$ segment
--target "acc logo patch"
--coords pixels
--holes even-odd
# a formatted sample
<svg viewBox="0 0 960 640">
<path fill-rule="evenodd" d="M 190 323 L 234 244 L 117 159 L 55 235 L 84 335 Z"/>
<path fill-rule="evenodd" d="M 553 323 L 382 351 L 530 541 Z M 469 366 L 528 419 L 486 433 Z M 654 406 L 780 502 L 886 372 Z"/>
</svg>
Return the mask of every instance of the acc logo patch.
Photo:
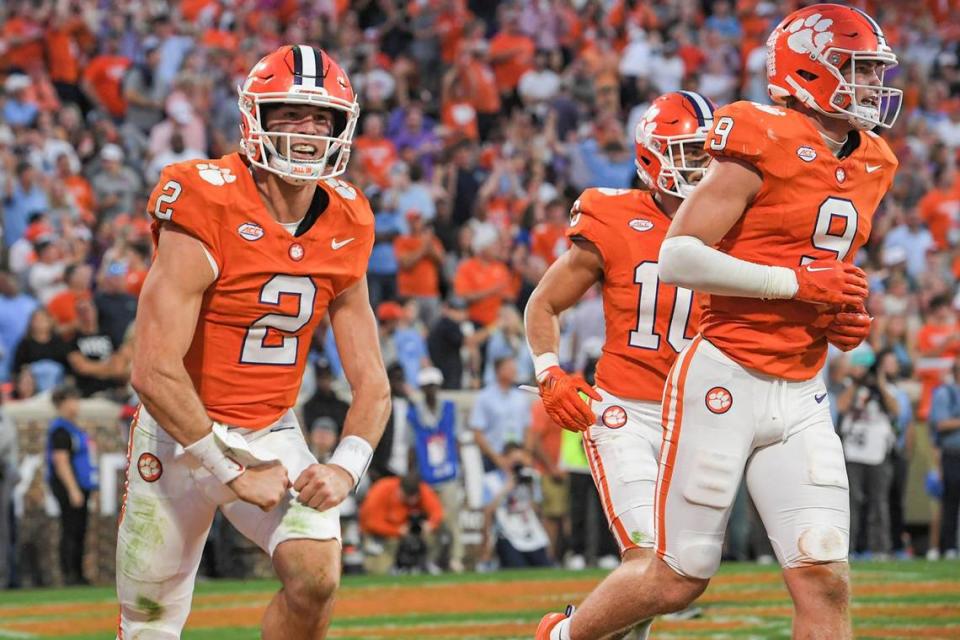
<svg viewBox="0 0 960 640">
<path fill-rule="evenodd" d="M 153 453 L 145 452 L 138 458 L 137 465 L 138 471 L 143 480 L 149 483 L 155 482 L 162 476 L 163 470 L 161 461 Z"/>
<path fill-rule="evenodd" d="M 202 163 L 195 165 L 199 172 L 201 178 L 205 181 L 215 186 L 223 186 L 227 184 L 235 182 L 237 178 L 232 173 L 230 169 L 217 167 L 216 165 Z"/>
<path fill-rule="evenodd" d="M 644 232 L 649 230 L 654 227 L 654 223 L 649 220 L 645 219 L 636 218 L 631 220 L 628 224 L 630 228 L 638 232 Z"/>
<path fill-rule="evenodd" d="M 249 241 L 256 241 L 263 237 L 264 231 L 260 225 L 251 222 L 247 222 L 240 225 L 237 230 L 240 236 Z"/>
<path fill-rule="evenodd" d="M 601 420 L 604 425 L 612 429 L 617 429 L 623 427 L 627 421 L 627 415 L 625 410 L 621 406 L 613 405 L 606 408 L 601 415 Z"/>
<path fill-rule="evenodd" d="M 796 152 L 798 157 L 805 162 L 811 162 L 816 159 L 817 155 L 816 151 L 812 147 L 806 146 L 800 146 Z"/>
<path fill-rule="evenodd" d="M 732 406 L 732 395 L 725 387 L 717 386 L 708 390 L 705 397 L 705 404 L 710 411 L 715 414 L 722 414 L 727 412 Z"/>
<path fill-rule="evenodd" d="M 294 261 L 299 261 L 303 259 L 305 253 L 304 249 L 302 245 L 298 243 L 294 243 L 290 245 L 288 252 L 289 257 Z"/>
</svg>

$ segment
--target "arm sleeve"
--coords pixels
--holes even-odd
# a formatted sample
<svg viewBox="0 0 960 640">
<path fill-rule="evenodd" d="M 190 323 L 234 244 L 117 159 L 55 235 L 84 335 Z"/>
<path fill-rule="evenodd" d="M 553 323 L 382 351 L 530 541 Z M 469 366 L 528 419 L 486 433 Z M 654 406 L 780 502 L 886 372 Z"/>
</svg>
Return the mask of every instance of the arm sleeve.
<svg viewBox="0 0 960 640">
<path fill-rule="evenodd" d="M 793 270 L 783 267 L 762 265 L 739 259 L 707 246 L 700 240 L 692 236 L 675 236 L 664 241 L 659 252 L 659 275 L 663 282 L 691 289 L 700 292 L 719 295 L 768 299 L 791 299 L 796 293 L 799 286 Z"/>
<path fill-rule="evenodd" d="M 65 450 L 69 452 L 72 451 L 72 440 L 66 429 L 58 428 L 51 434 L 51 448 L 54 450 Z"/>
</svg>

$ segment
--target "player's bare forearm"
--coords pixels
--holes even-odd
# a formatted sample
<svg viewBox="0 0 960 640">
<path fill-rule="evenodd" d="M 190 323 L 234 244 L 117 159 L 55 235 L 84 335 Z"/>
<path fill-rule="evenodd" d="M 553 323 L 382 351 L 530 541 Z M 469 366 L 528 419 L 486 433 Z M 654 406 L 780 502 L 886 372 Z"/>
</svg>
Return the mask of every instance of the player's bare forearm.
<svg viewBox="0 0 960 640">
<path fill-rule="evenodd" d="M 204 292 L 214 279 L 214 274 L 198 240 L 173 229 L 164 229 L 161 233 L 157 257 L 148 274 L 138 304 L 131 382 L 147 410 L 173 438 L 183 445 L 192 444 L 209 433 L 211 422 L 183 364 L 183 358 L 191 344 Z"/>
<path fill-rule="evenodd" d="M 363 279 L 342 293 L 332 301 L 329 308 L 332 327 L 345 374 L 353 395 L 353 401 L 345 419 L 343 436 L 358 436 L 366 440 L 375 448 L 381 437 L 391 408 L 389 384 L 379 347 L 376 320 L 370 306 L 366 281 Z"/>
<path fill-rule="evenodd" d="M 75 476 L 71 463 L 69 453 L 65 450 L 55 450 L 52 455 L 52 461 L 54 469 L 54 473 L 70 494 L 76 493 L 80 492 L 80 488 Z"/>
<path fill-rule="evenodd" d="M 499 453 L 494 451 L 492 447 L 482 431 L 478 430 L 474 430 L 475 441 L 482 454 L 492 461 L 499 467 L 503 467 L 504 465 L 502 457 Z"/>
<path fill-rule="evenodd" d="M 603 271 L 603 261 L 599 250 L 591 243 L 585 240 L 577 240 L 547 271 L 532 294 L 526 306 L 524 317 L 526 334 L 529 346 L 534 355 L 557 351 L 559 343 L 559 315 L 565 310 L 573 306 L 591 286 L 601 279 Z"/>
</svg>

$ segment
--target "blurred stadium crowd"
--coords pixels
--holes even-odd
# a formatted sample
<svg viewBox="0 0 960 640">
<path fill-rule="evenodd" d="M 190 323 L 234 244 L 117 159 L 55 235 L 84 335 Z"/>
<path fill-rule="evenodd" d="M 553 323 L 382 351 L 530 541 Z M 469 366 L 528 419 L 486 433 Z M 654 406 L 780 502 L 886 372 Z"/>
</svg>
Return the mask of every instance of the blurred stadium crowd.
<svg viewBox="0 0 960 640">
<path fill-rule="evenodd" d="M 374 483 L 358 511 L 370 558 L 387 553 L 387 562 L 367 569 L 385 571 L 411 552 L 408 533 L 431 548 L 439 531 L 448 543 L 443 559 L 429 554 L 428 565 L 459 570 L 463 560 L 457 516 L 464 501 L 457 441 L 475 441 L 484 469 L 488 532 L 480 567 L 565 561 L 572 567 L 616 551 L 601 534 L 588 555 L 583 538 L 593 482 L 533 397 L 514 388 L 534 377 L 520 314 L 545 269 L 565 250 L 569 207 L 584 187 L 635 188 L 633 130 L 651 100 L 662 92 L 690 88 L 722 105 L 741 98 L 766 103 L 764 38 L 782 16 L 804 3 L 790 0 L 187 0 L 177 1 L 13 0 L 0 6 L 0 381 L 4 405 L 23 402 L 72 381 L 83 397 L 101 396 L 132 407 L 128 373 L 136 300 L 153 254 L 146 201 L 161 168 L 170 162 L 215 157 L 238 150 L 237 86 L 260 57 L 285 42 L 320 45 L 348 71 L 363 109 L 347 178 L 364 190 L 375 211 L 377 236 L 367 275 L 395 397 L 394 412 L 370 473 Z M 882 24 L 901 65 L 887 74 L 904 92 L 903 114 L 886 136 L 901 161 L 895 186 L 875 216 L 869 243 L 856 260 L 871 276 L 872 338 L 851 354 L 832 354 L 826 373 L 848 457 L 854 520 L 853 552 L 867 556 L 956 554 L 960 472 L 960 192 L 956 167 L 960 145 L 960 4 L 954 0 L 858 3 Z M 301 397 L 304 425 L 319 455 L 332 449 L 348 402 L 332 338 L 321 326 Z M 943 517 L 922 543 L 907 536 L 903 515 L 906 470 L 919 440 L 933 444 L 926 493 L 943 503 Z M 587 375 L 603 341 L 602 304 L 596 291 L 564 317 L 562 361 Z M 744 503 L 732 518 L 730 554 L 741 559 L 770 557 Z M 435 437 L 446 411 L 436 389 L 469 393 L 470 411 L 455 411 L 446 441 Z M 0 487 L 9 492 L 17 454 L 8 450 Z M 539 524 L 536 531 L 523 531 L 528 513 Z"/>
</svg>

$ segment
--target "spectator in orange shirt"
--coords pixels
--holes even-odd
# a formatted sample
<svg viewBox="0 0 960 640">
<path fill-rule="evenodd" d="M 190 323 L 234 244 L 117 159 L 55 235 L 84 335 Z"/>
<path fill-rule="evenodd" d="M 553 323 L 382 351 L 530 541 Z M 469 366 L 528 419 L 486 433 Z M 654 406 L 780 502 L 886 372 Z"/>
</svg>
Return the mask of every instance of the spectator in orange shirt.
<svg viewBox="0 0 960 640">
<path fill-rule="evenodd" d="M 57 325 L 58 332 L 66 339 L 72 338 L 77 324 L 77 303 L 81 300 L 90 300 L 92 296 L 92 288 L 93 268 L 88 264 L 68 264 L 64 271 L 64 279 L 67 285 L 66 289 L 53 296 L 47 305 L 47 309 Z"/>
<path fill-rule="evenodd" d="M 511 287 L 512 281 L 510 272 L 504 263 L 498 258 L 499 248 L 499 237 L 495 228 L 486 223 L 475 226 L 471 246 L 474 256 L 461 262 L 455 274 L 454 283 L 455 294 L 468 302 L 468 317 L 476 326 L 481 327 L 494 323 L 498 317 L 500 308 L 504 301 L 512 301 Z"/>
<path fill-rule="evenodd" d="M 434 233 L 430 224 L 424 220 L 420 211 L 413 209 L 405 213 L 409 232 L 394 239 L 394 250 L 398 262 L 397 285 L 398 293 L 401 298 L 412 298 L 417 302 L 418 316 L 426 327 L 430 327 L 439 314 L 439 286 L 440 270 L 445 254 L 441 243 Z"/>
<path fill-rule="evenodd" d="M 46 27 L 44 35 L 47 67 L 48 72 L 59 97 L 65 103 L 72 102 L 78 104 L 86 111 L 88 104 L 79 88 L 80 74 L 81 70 L 79 56 L 81 49 L 81 42 L 93 37 L 82 16 L 73 14 L 66 6 L 58 5 Z"/>
<path fill-rule="evenodd" d="M 545 220 L 534 226 L 531 235 L 531 253 L 545 261 L 546 265 L 550 265 L 569 248 L 570 243 L 566 236 L 566 230 L 569 225 L 568 213 L 569 209 L 564 201 L 559 199 L 554 199 L 546 206 Z"/>
<path fill-rule="evenodd" d="M 930 190 L 918 203 L 919 213 L 940 250 L 947 250 L 951 245 L 951 233 L 960 230 L 960 189 L 956 182 L 956 171 L 948 167 L 944 167 L 938 173 L 934 189 Z"/>
<path fill-rule="evenodd" d="M 19 2 L 8 17 L 0 33 L 0 38 L 6 46 L 3 54 L 0 58 L 0 70 L 9 71 L 26 71 L 31 61 L 43 58 L 43 40 L 44 31 L 39 14 L 43 10 L 41 4 L 28 1 Z"/>
<path fill-rule="evenodd" d="M 455 62 L 447 71 L 443 80 L 443 94 L 442 105 L 445 112 L 452 110 L 451 104 L 467 103 L 473 107 L 475 122 L 471 123 L 468 137 L 487 139 L 490 131 L 500 113 L 501 99 L 494 74 L 486 60 L 489 44 L 484 40 L 464 42 L 456 57 Z"/>
<path fill-rule="evenodd" d="M 918 332 L 916 345 L 919 355 L 916 364 L 915 371 L 922 384 L 922 391 L 918 409 L 918 416 L 925 420 L 928 414 L 933 390 L 943 382 L 946 374 L 949 370 L 953 360 L 960 352 L 960 324 L 947 296 L 938 296 L 931 300 L 925 323 Z"/>
<path fill-rule="evenodd" d="M 517 10 L 503 5 L 500 16 L 500 31 L 490 40 L 489 59 L 501 96 L 510 104 L 519 105 L 515 92 L 522 74 L 532 67 L 535 49 L 535 42 L 520 30 Z"/>
<path fill-rule="evenodd" d="M 366 555 L 364 565 L 369 573 L 377 575 L 387 574 L 394 568 L 401 570 L 427 570 L 436 566 L 433 560 L 438 550 L 434 534 L 443 520 L 443 507 L 437 495 L 413 470 L 402 478 L 395 476 L 384 477 L 373 484 L 360 506 L 359 521 L 361 530 L 366 537 L 365 546 Z"/>
<path fill-rule="evenodd" d="M 473 14 L 467 9 L 465 0 L 453 0 L 446 3 L 437 16 L 434 28 L 440 40 L 441 59 L 444 64 L 448 65 L 453 63 L 466 28 L 467 23 L 471 20 Z"/>
<path fill-rule="evenodd" d="M 390 186 L 390 169 L 397 160 L 398 154 L 395 146 L 392 141 L 384 136 L 385 126 L 383 116 L 378 113 L 369 113 L 364 119 L 362 135 L 358 136 L 354 142 L 353 147 L 357 154 L 358 158 L 367 174 L 382 190 Z"/>
<path fill-rule="evenodd" d="M 138 298 L 146 277 L 149 267 L 149 263 L 151 252 L 151 248 L 149 244 L 140 242 L 131 244 L 127 249 L 126 254 L 127 269 L 126 282 L 126 292 L 136 298 Z"/>
<path fill-rule="evenodd" d="M 81 86 L 87 97 L 95 107 L 108 114 L 117 120 L 122 119 L 126 111 L 126 102 L 122 93 L 122 80 L 127 68 L 131 65 L 131 60 L 119 54 L 118 41 L 114 36 L 103 40 L 99 55 L 90 60 L 83 72 Z"/>
<path fill-rule="evenodd" d="M 89 182 L 78 172 L 74 172 L 69 154 L 64 153 L 57 157 L 56 164 L 56 180 L 63 184 L 71 195 L 83 221 L 88 224 L 92 224 L 95 220 L 94 214 L 96 207 L 96 202 L 93 190 Z"/>
</svg>

